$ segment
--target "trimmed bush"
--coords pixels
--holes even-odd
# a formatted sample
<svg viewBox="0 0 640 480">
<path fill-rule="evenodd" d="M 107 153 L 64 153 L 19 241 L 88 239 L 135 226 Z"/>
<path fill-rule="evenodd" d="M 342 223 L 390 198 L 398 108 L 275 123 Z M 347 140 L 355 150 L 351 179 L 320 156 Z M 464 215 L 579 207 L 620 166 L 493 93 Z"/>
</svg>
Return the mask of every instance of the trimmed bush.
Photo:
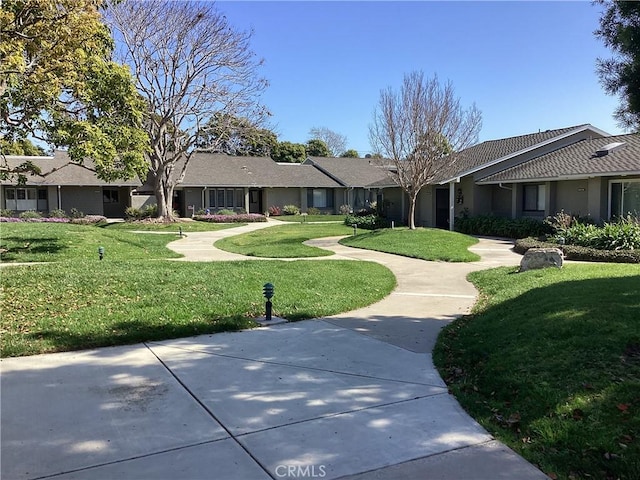
<svg viewBox="0 0 640 480">
<path fill-rule="evenodd" d="M 340 206 L 339 209 L 340 214 L 344 215 L 348 215 L 352 213 L 352 210 L 350 205 L 344 204 Z"/>
<path fill-rule="evenodd" d="M 381 228 L 388 226 L 388 222 L 383 218 L 376 214 L 360 215 L 351 215 L 353 214 L 345 216 L 344 224 L 348 226 L 355 226 L 358 228 L 369 230 L 373 230 Z"/>
<path fill-rule="evenodd" d="M 285 205 L 282 210 L 282 213 L 286 215 L 299 215 L 300 213 L 300 208 L 295 205 Z"/>
<path fill-rule="evenodd" d="M 455 219 L 455 231 L 470 235 L 477 235 L 512 238 L 514 239 L 532 236 L 538 236 L 553 232 L 551 226 L 543 221 L 529 218 L 524 218 L 512 219 L 490 215 L 484 215 L 472 216 L 464 215 Z"/>
<path fill-rule="evenodd" d="M 19 214 L 19 218 L 24 220 L 37 219 L 41 219 L 42 215 L 38 212 L 33 210 L 28 210 L 30 211 L 24 211 Z"/>
<path fill-rule="evenodd" d="M 0 209 L 0 217 L 4 217 L 7 218 L 12 217 L 14 216 L 14 212 L 12 210 L 8 209 Z"/>
<path fill-rule="evenodd" d="M 221 209 L 217 211 L 216 214 L 217 215 L 229 216 L 236 215 L 236 213 L 234 210 L 230 209 Z"/>
<path fill-rule="evenodd" d="M 323 212 L 319 209 L 314 207 L 309 207 L 306 213 L 309 215 L 321 215 L 322 213 Z"/>
<path fill-rule="evenodd" d="M 244 214 L 222 215 L 208 215 L 194 215 L 193 220 L 214 223 L 245 223 L 266 222 L 267 218 L 260 214 Z"/>
<path fill-rule="evenodd" d="M 61 209 L 54 209 L 49 213 L 49 217 L 52 218 L 67 218 L 67 215 L 65 211 Z"/>
<path fill-rule="evenodd" d="M 640 250 L 600 250 L 588 247 L 573 245 L 564 245 L 535 238 L 529 237 L 528 238 L 520 239 L 515 242 L 514 251 L 520 254 L 524 254 L 529 248 L 561 248 L 567 260 L 619 263 L 640 263 Z"/>
</svg>

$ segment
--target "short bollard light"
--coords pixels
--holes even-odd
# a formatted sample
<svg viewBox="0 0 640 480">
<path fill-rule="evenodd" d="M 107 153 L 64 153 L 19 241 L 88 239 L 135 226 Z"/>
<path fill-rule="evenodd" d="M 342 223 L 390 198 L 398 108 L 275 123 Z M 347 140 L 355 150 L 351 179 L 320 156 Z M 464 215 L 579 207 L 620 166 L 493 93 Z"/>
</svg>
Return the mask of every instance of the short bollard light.
<svg viewBox="0 0 640 480">
<path fill-rule="evenodd" d="M 182 228 L 183 227 L 179 226 L 179 235 L 182 239 L 183 236 L 183 233 Z"/>
<path fill-rule="evenodd" d="M 353 224 L 352 227 L 353 225 L 353 234 L 354 236 L 357 235 L 357 224 Z"/>
<path fill-rule="evenodd" d="M 105 251 L 105 248 L 103 246 L 99 246 L 98 249 L 99 260 L 103 260 Z"/>
<path fill-rule="evenodd" d="M 267 301 L 265 305 L 266 311 L 266 316 L 265 314 L 266 321 L 270 321 L 272 318 L 272 304 L 271 299 L 274 295 L 274 285 L 270 283 L 266 283 L 263 287 L 263 294 Z"/>
</svg>

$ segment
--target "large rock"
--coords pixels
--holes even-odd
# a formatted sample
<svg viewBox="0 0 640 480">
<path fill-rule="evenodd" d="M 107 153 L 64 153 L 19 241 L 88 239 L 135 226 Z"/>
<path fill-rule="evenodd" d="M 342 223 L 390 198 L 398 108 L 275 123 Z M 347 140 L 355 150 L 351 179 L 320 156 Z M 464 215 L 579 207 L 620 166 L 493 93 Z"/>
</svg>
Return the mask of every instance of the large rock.
<svg viewBox="0 0 640 480">
<path fill-rule="evenodd" d="M 535 269 L 540 269 L 550 267 L 562 268 L 563 262 L 563 253 L 560 249 L 554 248 L 530 248 L 525 253 L 520 263 L 520 272 Z"/>
</svg>

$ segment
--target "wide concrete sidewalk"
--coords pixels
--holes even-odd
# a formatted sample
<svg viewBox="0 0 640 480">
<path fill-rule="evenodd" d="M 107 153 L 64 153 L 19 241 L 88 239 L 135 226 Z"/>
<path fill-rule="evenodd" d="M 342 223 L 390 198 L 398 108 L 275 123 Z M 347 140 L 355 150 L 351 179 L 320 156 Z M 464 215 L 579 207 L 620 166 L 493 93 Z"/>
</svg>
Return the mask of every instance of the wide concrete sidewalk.
<svg viewBox="0 0 640 480">
<path fill-rule="evenodd" d="M 469 271 L 504 264 L 517 264 L 520 257 L 510 252 L 508 243 L 485 239 L 474 247 L 484 261 L 471 264 L 428 262 L 344 247 L 334 239 L 313 240 L 314 244 L 336 251 L 334 258 L 377 261 L 386 265 L 398 277 L 398 287 L 390 296 L 369 307 L 324 319 L 277 325 L 241 332 L 210 335 L 121 347 L 1 360 L 2 457 L 1 474 L 2 479 L 277 479 L 281 478 L 420 479 L 543 479 L 547 476 L 495 440 L 460 408 L 433 366 L 430 352 L 440 327 L 469 309 L 477 292 L 464 278 Z M 214 250 L 205 235 L 192 234 L 170 245 L 191 260 L 236 259 Z M 227 236 L 256 225 L 211 233 Z"/>
</svg>

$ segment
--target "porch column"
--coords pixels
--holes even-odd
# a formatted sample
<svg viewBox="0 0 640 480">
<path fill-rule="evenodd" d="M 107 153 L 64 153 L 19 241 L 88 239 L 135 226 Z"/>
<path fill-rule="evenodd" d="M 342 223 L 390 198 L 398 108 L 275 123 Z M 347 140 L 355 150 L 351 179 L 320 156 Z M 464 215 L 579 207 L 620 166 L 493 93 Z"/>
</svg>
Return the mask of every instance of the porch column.
<svg viewBox="0 0 640 480">
<path fill-rule="evenodd" d="M 248 187 L 244 187 L 244 199 L 245 211 L 248 215 L 249 211 L 249 204 L 250 200 L 249 189 Z"/>
<path fill-rule="evenodd" d="M 449 230 L 454 232 L 455 218 L 455 186 L 457 182 L 453 181 L 449 183 Z"/>
<path fill-rule="evenodd" d="M 517 218 L 518 206 L 518 184 L 513 182 L 512 187 L 512 191 L 511 208 L 512 212 L 511 213 L 511 218 L 513 219 Z"/>
</svg>

